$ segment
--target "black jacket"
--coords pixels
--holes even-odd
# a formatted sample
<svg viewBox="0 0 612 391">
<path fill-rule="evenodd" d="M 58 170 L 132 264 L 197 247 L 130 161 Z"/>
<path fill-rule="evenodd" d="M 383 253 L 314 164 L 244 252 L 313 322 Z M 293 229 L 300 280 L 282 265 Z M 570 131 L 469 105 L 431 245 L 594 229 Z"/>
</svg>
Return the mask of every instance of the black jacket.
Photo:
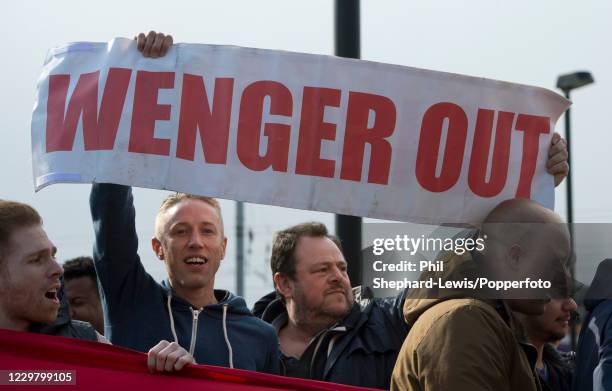
<svg viewBox="0 0 612 391">
<path fill-rule="evenodd" d="M 355 303 L 350 313 L 340 324 L 346 326 L 347 330 L 336 340 L 324 366 L 312 366 L 320 373 L 313 373 L 312 378 L 337 383 L 367 387 L 388 389 L 390 385 L 390 380 L 397 356 L 409 329 L 403 318 L 403 306 L 406 290 L 397 296 L 383 299 L 377 298 L 371 298 L 359 288 L 354 288 L 355 298 Z M 254 305 L 253 313 L 270 323 L 286 312 L 285 304 L 273 292 L 263 297 Z"/>
<path fill-rule="evenodd" d="M 543 359 L 548 371 L 548 378 L 545 380 L 540 377 L 540 382 L 544 391 L 570 391 L 572 385 L 574 352 L 559 352 L 552 346 L 548 344 L 544 344 Z"/>
</svg>

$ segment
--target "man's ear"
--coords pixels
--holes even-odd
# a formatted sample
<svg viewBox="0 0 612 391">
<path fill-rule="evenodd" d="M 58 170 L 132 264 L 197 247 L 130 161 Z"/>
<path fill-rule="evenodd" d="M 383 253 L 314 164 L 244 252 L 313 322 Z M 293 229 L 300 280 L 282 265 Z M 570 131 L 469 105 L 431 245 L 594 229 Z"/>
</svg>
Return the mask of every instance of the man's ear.
<svg viewBox="0 0 612 391">
<path fill-rule="evenodd" d="M 225 237 L 223 238 L 222 249 L 221 260 L 223 260 L 225 256 L 226 249 L 227 243 L 227 237 Z"/>
<path fill-rule="evenodd" d="M 153 237 L 151 241 L 152 248 L 159 260 L 164 260 L 164 256 L 162 244 L 161 243 L 157 238 Z"/>
<path fill-rule="evenodd" d="M 293 282 L 287 275 L 278 272 L 274 274 L 273 279 L 275 286 L 278 291 L 286 300 L 292 297 L 293 286 Z"/>
<path fill-rule="evenodd" d="M 508 268 L 512 271 L 516 272 L 519 268 L 520 263 L 523 256 L 523 251 L 520 245 L 514 244 L 509 248 L 507 252 L 506 263 Z"/>
</svg>

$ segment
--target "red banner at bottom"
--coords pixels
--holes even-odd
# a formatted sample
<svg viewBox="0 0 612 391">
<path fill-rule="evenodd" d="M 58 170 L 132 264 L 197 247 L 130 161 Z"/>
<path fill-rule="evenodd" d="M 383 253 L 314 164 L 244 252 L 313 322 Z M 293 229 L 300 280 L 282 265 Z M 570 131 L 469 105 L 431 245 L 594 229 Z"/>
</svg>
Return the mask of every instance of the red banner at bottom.
<svg viewBox="0 0 612 391">
<path fill-rule="evenodd" d="M 103 391 L 124 389 L 153 391 L 173 389 L 202 391 L 208 389 L 224 391 L 303 390 L 321 390 L 356 391 L 369 389 L 323 382 L 277 376 L 250 371 L 203 365 L 190 365 L 178 373 L 164 374 L 149 374 L 146 364 L 146 357 L 144 353 L 100 343 L 36 334 L 12 331 L 0 329 L 0 382 L 2 389 L 13 388 L 20 390 L 32 389 L 41 390 L 41 385 L 54 385 L 53 389 L 80 390 L 99 390 Z"/>
</svg>

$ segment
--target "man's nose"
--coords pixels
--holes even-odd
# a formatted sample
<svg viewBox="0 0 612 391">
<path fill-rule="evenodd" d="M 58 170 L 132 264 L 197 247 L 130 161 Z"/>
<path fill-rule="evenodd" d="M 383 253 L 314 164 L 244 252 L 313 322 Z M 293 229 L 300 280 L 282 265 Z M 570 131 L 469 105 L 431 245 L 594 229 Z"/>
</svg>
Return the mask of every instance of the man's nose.
<svg viewBox="0 0 612 391">
<path fill-rule="evenodd" d="M 334 281 L 341 281 L 343 277 L 343 271 L 338 267 L 334 266 L 331 270 L 331 279 Z"/>
<path fill-rule="evenodd" d="M 55 259 L 51 259 L 51 264 L 50 273 L 52 277 L 57 278 L 61 277 L 63 274 L 63 268 Z"/>
<path fill-rule="evenodd" d="M 196 230 L 194 230 L 190 236 L 189 246 L 192 247 L 196 247 L 198 248 L 203 247 L 203 242 L 201 237 L 198 231 Z"/>
<path fill-rule="evenodd" d="M 575 311 L 577 308 L 577 304 L 574 300 L 573 298 L 569 298 L 565 300 L 563 304 L 565 310 L 570 311 Z"/>
</svg>

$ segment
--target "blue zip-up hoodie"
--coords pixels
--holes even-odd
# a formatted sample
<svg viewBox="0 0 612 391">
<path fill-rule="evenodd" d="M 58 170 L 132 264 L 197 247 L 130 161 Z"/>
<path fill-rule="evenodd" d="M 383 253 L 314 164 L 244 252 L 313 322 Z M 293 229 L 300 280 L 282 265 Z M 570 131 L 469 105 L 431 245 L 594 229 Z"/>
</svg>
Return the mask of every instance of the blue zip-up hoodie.
<svg viewBox="0 0 612 391">
<path fill-rule="evenodd" d="M 126 186 L 106 184 L 94 184 L 91 191 L 90 204 L 95 234 L 94 261 L 100 283 L 105 320 L 105 335 L 114 344 L 145 352 L 162 340 L 176 341 L 193 355 L 197 363 L 274 373 L 278 372 L 279 347 L 275 331 L 272 326 L 252 315 L 242 298 L 221 290 L 214 291 L 218 304 L 206 306 L 199 310 L 183 299 L 175 295 L 168 282 L 157 283 L 145 270 L 137 253 L 138 241 L 135 226 L 135 213 L 131 188 Z"/>
<path fill-rule="evenodd" d="M 582 324 L 576 355 L 576 363 L 573 390 L 578 391 L 597 391 L 612 390 L 612 259 L 605 259 L 599 265 L 590 287 L 585 296 L 584 303 L 588 313 Z"/>
</svg>

